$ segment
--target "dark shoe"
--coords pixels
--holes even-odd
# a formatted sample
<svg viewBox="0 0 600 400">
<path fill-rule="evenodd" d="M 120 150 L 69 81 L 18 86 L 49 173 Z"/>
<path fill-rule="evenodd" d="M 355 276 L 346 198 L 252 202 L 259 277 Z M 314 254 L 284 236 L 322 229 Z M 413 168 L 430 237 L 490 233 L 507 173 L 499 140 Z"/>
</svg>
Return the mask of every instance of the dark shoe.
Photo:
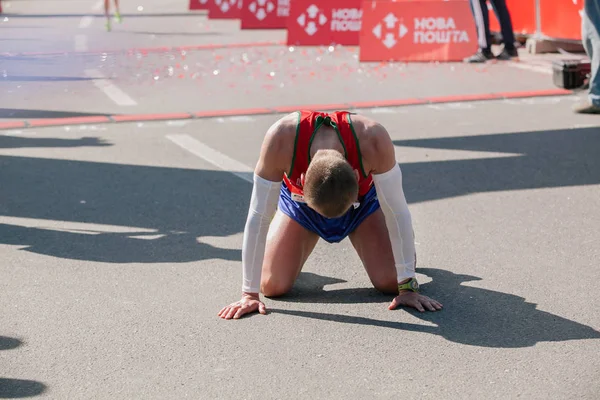
<svg viewBox="0 0 600 400">
<path fill-rule="evenodd" d="M 466 63 L 484 63 L 489 60 L 494 59 L 494 56 L 492 52 L 488 50 L 482 50 L 480 49 L 477 53 L 471 56 L 464 59 L 463 61 Z"/>
<path fill-rule="evenodd" d="M 509 60 L 517 58 L 517 59 L 520 57 L 516 48 L 512 48 L 510 49 L 504 48 L 501 53 L 495 57 L 499 60 Z"/>
<path fill-rule="evenodd" d="M 581 114 L 600 114 L 600 106 L 595 105 L 589 102 L 585 102 L 585 103 L 577 105 L 574 108 L 574 112 Z"/>
</svg>

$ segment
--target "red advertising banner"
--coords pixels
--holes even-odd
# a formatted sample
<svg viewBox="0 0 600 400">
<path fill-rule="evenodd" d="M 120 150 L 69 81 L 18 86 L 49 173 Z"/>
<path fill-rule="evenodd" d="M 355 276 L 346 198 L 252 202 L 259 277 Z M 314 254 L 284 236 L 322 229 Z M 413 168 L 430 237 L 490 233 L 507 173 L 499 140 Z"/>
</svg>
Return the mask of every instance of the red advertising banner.
<svg viewBox="0 0 600 400">
<path fill-rule="evenodd" d="M 287 24 L 288 36 L 287 41 L 288 45 L 306 45 L 310 46 L 329 45 L 358 45 L 362 19 L 361 0 L 329 0 L 325 2 L 313 0 L 292 0 Z"/>
<path fill-rule="evenodd" d="M 518 35 L 530 35 L 535 33 L 536 29 L 536 0 L 506 0 L 506 4 L 510 14 L 514 33 Z M 490 23 L 490 30 L 493 32 L 500 32 L 500 26 L 492 6 L 492 2 L 488 2 L 489 17 Z M 556 0 L 549 0 L 553 3 Z"/>
<path fill-rule="evenodd" d="M 287 19 L 290 9 L 290 0 L 243 0 L 241 15 L 241 29 L 282 29 L 286 28 Z"/>
<path fill-rule="evenodd" d="M 207 10 L 208 8 L 208 4 L 209 0 L 190 0 L 189 3 L 189 10 Z"/>
<path fill-rule="evenodd" d="M 579 41 L 582 39 L 581 32 L 581 17 L 580 12 L 584 7 L 584 0 L 540 0 L 541 24 L 541 33 L 546 36 L 557 39 L 575 40 Z"/>
<path fill-rule="evenodd" d="M 360 36 L 360 61 L 459 61 L 477 51 L 477 39 L 475 26 L 468 0 L 441 0 L 437 1 L 425 0 L 403 1 L 367 1 L 363 3 L 363 24 Z"/>
<path fill-rule="evenodd" d="M 241 15 L 242 0 L 208 0 L 209 19 L 239 19 Z"/>
</svg>

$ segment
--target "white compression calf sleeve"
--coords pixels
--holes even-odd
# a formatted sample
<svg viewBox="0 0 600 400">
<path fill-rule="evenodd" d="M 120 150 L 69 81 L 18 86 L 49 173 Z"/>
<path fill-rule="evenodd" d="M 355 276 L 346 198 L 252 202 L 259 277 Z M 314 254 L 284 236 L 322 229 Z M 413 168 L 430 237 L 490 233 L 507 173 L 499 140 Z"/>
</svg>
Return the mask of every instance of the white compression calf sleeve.
<svg viewBox="0 0 600 400">
<path fill-rule="evenodd" d="M 253 187 L 247 220 L 245 225 L 242 249 L 243 284 L 241 289 L 245 292 L 258 293 L 260 289 L 261 274 L 267 235 L 270 223 L 276 211 L 282 182 L 271 182 L 255 174 L 253 175 Z"/>
<path fill-rule="evenodd" d="M 415 276 L 415 251 L 414 234 L 411 217 L 402 187 L 402 174 L 399 166 L 397 163 L 392 169 L 384 173 L 372 175 L 379 202 L 385 217 L 385 220 L 390 239 L 397 272 L 398 281 L 413 277 Z"/>
</svg>

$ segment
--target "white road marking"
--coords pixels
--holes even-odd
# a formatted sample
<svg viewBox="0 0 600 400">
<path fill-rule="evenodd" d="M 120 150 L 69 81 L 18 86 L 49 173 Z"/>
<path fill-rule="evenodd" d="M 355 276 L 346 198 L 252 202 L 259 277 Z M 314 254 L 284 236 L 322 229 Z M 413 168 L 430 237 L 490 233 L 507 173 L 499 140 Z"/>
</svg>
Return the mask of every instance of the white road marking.
<svg viewBox="0 0 600 400">
<path fill-rule="evenodd" d="M 166 135 L 167 138 L 182 148 L 223 170 L 229 172 L 238 177 L 248 182 L 253 183 L 253 169 L 206 145 L 186 134 L 179 134 L 175 135 Z"/>
<path fill-rule="evenodd" d="M 75 35 L 74 39 L 75 43 L 75 50 L 78 51 L 83 52 L 88 50 L 87 40 L 87 36 L 79 34 L 80 35 Z"/>
<path fill-rule="evenodd" d="M 255 118 L 250 116 L 233 116 L 227 119 L 232 122 L 242 122 L 246 123 L 247 122 L 251 122 L 255 121 Z"/>
<path fill-rule="evenodd" d="M 402 164 L 409 164 L 429 162 L 442 162 L 460 160 L 470 160 L 481 159 L 500 158 L 521 157 L 524 155 L 519 153 L 461 150 L 454 149 L 450 152 L 443 149 L 416 147 L 396 145 L 395 150 L 396 160 L 401 160 Z"/>
<path fill-rule="evenodd" d="M 83 17 L 82 17 L 79 24 L 79 28 L 84 29 L 84 28 L 88 28 L 93 22 L 94 21 L 94 17 L 92 16 L 85 16 Z"/>
<path fill-rule="evenodd" d="M 0 223 L 9 225 L 48 230 L 96 235 L 104 233 L 129 233 L 139 235 L 145 233 L 157 233 L 157 229 L 152 229 L 137 227 L 110 225 L 91 223 L 85 223 L 79 222 L 29 218 L 8 216 L 0 215 Z"/>
<path fill-rule="evenodd" d="M 86 76 L 92 78 L 96 78 L 93 82 L 95 86 L 99 88 L 102 91 L 112 100 L 119 106 L 134 106 L 138 104 L 135 101 L 119 88 L 103 76 L 101 72 L 95 69 L 89 69 L 85 71 Z"/>
<path fill-rule="evenodd" d="M 166 125 L 168 126 L 172 126 L 181 127 L 186 125 L 189 124 L 189 121 L 185 120 L 175 120 L 171 121 L 166 121 Z"/>
<path fill-rule="evenodd" d="M 165 234 L 158 234 L 156 235 L 140 235 L 126 236 L 129 238 L 143 240 L 154 240 L 159 239 L 166 236 Z"/>
<path fill-rule="evenodd" d="M 375 114 L 395 114 L 399 111 L 398 110 L 397 108 L 387 107 L 382 107 L 378 108 L 374 108 L 364 109 L 363 112 L 369 112 Z"/>
<path fill-rule="evenodd" d="M 196 238 L 196 243 L 203 244 L 223 249 L 238 250 L 241 248 L 236 244 L 242 242 L 243 236 L 243 232 L 239 232 L 228 236 L 201 236 Z"/>
</svg>

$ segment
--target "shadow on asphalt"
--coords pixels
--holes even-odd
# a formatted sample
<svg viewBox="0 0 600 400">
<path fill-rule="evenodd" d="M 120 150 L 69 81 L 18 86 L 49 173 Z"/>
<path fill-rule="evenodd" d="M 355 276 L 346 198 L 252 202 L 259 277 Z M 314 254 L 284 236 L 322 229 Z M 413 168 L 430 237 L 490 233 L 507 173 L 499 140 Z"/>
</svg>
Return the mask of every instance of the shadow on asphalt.
<svg viewBox="0 0 600 400">
<path fill-rule="evenodd" d="M 401 308 L 416 317 L 437 325 L 436 327 L 346 315 L 279 309 L 268 307 L 270 312 L 333 322 L 372 326 L 439 335 L 452 342 L 480 347 L 509 348 L 531 347 L 540 342 L 555 342 L 588 339 L 600 339 L 600 333 L 590 327 L 547 312 L 536 309 L 536 304 L 526 302 L 524 298 L 511 294 L 461 285 L 466 282 L 482 280 L 475 276 L 455 274 L 444 270 L 428 268 L 418 268 L 417 272 L 431 277 L 434 281 L 422 285 L 424 295 L 430 296 L 445 305 L 442 311 L 421 313 L 411 308 Z M 381 307 L 387 307 L 393 298 L 370 288 L 332 290 L 323 291 L 323 286 L 344 281 L 309 273 L 301 273 L 296 286 L 288 295 L 269 300 L 284 302 L 357 304 L 366 303 L 381 303 Z"/>
<path fill-rule="evenodd" d="M 0 336 L 0 351 L 3 350 L 7 350 L 14 349 L 20 346 L 22 343 L 19 339 L 2 336 Z"/>
<path fill-rule="evenodd" d="M 23 246 L 22 250 L 61 258 L 118 263 L 144 263 L 185 262 L 216 258 L 231 260 L 241 260 L 241 251 L 237 249 L 223 249 L 197 242 L 197 237 L 234 235 L 243 232 L 252 186 L 227 172 L 24 157 L 0 156 L 0 201 L 0 215 L 40 220 L 35 223 L 0 224 L 0 243 Z M 403 164 L 404 188 L 409 203 L 446 198 L 481 192 L 581 185 L 600 184 L 600 134 L 598 128 L 576 129 L 451 138 L 396 141 L 397 145 L 437 148 L 519 153 L 524 155 L 514 157 Z M 75 222 L 132 227 L 128 232 L 104 231 L 100 228 L 90 233 L 87 228 L 51 229 L 41 227 L 45 220 Z M 12 148 L 51 145 L 39 139 L 23 138 L 20 144 L 14 139 L 2 139 Z M 69 147 L 78 143 L 53 139 L 57 146 Z M 107 144 L 88 142 L 79 145 L 96 146 Z"/>
<path fill-rule="evenodd" d="M 6 399 L 30 397 L 36 396 L 42 394 L 46 389 L 46 385 L 40 382 L 28 380 L 4 378 L 0 377 L 0 398 Z M 14 349 L 18 347 L 22 344 L 20 340 L 13 338 L 2 336 L 0 336 L 0 351 Z"/>
<path fill-rule="evenodd" d="M 114 263 L 179 263 L 210 259 L 241 260 L 241 250 L 215 247 L 207 243 L 199 243 L 196 238 L 210 236 L 217 237 L 228 236 L 242 232 L 246 218 L 252 186 L 229 172 L 131 165 L 24 157 L 0 156 L 0 216 L 17 218 L 16 222 L 0 222 L 0 243 L 21 246 L 20 250 L 59 258 Z M 22 138 L 22 146 L 48 144 L 35 139 Z M 87 225 L 69 226 L 69 222 L 84 223 Z M 56 143 L 69 147 L 78 143 Z M 107 143 L 87 143 L 93 147 Z"/>
<path fill-rule="evenodd" d="M 414 203 L 466 195 L 474 193 L 600 184 L 600 126 L 597 127 L 459 137 L 404 140 L 393 141 L 395 145 L 400 146 L 439 149 L 518 153 L 523 156 L 413 163 L 402 165 L 405 193 L 409 203 Z"/>
<path fill-rule="evenodd" d="M 56 111 L 48 110 L 26 109 L 22 109 L 0 108 L 0 118 L 9 119 L 24 119 L 47 118 L 65 118 L 78 117 L 101 116 L 108 116 L 114 114 L 93 113 L 89 113 L 69 111 Z"/>
</svg>

